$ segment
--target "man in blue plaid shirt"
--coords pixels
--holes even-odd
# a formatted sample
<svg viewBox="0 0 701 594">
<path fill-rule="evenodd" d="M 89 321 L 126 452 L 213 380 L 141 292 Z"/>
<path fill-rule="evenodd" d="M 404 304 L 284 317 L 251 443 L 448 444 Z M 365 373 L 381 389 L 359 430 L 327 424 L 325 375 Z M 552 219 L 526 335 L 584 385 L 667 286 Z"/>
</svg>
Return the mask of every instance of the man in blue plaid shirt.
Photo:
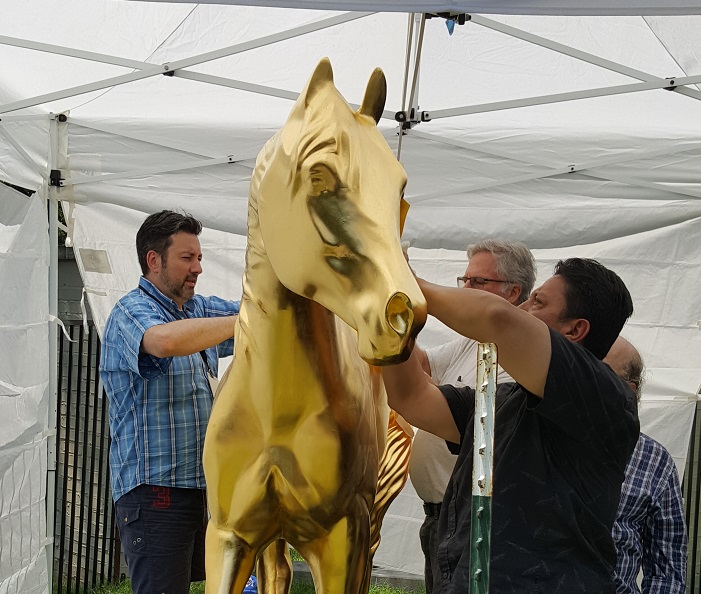
<svg viewBox="0 0 701 594">
<path fill-rule="evenodd" d="M 685 594 L 686 587 L 687 537 L 680 485 L 675 463 L 666 449 L 655 440 L 641 433 L 635 449 L 627 465 L 617 517 L 612 532 L 616 546 L 617 558 L 615 582 L 616 594 Z M 614 372 L 627 382 L 640 399 L 644 365 L 636 348 L 620 336 L 604 359 Z M 642 568 L 642 589 L 638 586 L 637 578 Z"/>
<path fill-rule="evenodd" d="M 183 594 L 189 592 L 190 582 L 204 580 L 204 538 L 208 519 L 202 456 L 205 433 L 213 402 L 210 380 L 217 377 L 219 357 L 233 355 L 233 335 L 240 303 L 195 294 L 195 285 L 202 270 L 199 238 L 202 224 L 191 216 L 169 211 L 162 211 L 148 217 L 139 229 L 136 239 L 137 254 L 143 274 L 137 287 L 118 301 L 107 320 L 102 343 L 100 374 L 108 396 L 111 442 L 109 457 L 112 489 L 121 540 L 134 592 L 138 594 L 152 593 Z"/>
</svg>

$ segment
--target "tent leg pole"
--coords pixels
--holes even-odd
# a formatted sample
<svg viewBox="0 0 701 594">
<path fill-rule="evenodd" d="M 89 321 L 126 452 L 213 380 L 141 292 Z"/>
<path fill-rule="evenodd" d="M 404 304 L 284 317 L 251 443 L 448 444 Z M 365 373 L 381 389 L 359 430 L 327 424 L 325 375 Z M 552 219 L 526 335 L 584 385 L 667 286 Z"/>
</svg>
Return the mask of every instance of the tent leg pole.
<svg viewBox="0 0 701 594">
<path fill-rule="evenodd" d="M 57 459 L 56 429 L 57 425 L 57 391 L 58 387 L 57 364 L 57 324 L 55 320 L 58 315 L 58 189 L 50 186 L 48 173 L 57 168 L 58 158 L 58 126 L 57 115 L 50 120 L 49 149 L 50 153 L 49 164 L 44 190 L 48 205 L 49 221 L 49 301 L 48 308 L 51 321 L 49 323 L 49 400 L 47 426 L 47 477 L 46 500 L 46 552 L 47 560 L 48 592 L 52 592 L 55 509 L 56 505 L 55 494 Z"/>
</svg>

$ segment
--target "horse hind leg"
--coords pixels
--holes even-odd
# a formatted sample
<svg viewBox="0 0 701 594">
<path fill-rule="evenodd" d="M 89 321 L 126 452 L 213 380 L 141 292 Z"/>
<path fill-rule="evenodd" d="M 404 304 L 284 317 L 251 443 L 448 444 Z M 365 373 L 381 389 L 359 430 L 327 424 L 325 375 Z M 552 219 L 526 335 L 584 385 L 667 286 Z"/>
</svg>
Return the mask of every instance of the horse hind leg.
<svg viewBox="0 0 701 594">
<path fill-rule="evenodd" d="M 256 565 L 256 570 L 258 582 L 258 589 L 260 594 L 288 594 L 290 589 L 292 578 L 292 563 L 289 551 L 288 543 L 282 539 L 278 539 L 269 545 L 259 556 Z"/>
<path fill-rule="evenodd" d="M 207 529 L 205 547 L 206 579 L 205 590 L 206 594 L 241 594 L 254 566 L 256 551 L 236 535 L 231 530 L 219 528 L 210 520 Z"/>
</svg>

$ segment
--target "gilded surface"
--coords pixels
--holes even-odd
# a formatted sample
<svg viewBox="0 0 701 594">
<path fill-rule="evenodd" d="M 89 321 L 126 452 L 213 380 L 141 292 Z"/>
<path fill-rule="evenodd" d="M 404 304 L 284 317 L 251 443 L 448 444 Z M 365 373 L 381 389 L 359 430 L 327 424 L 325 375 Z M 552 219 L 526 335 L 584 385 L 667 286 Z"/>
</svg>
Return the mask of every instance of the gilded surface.
<svg viewBox="0 0 701 594">
<path fill-rule="evenodd" d="M 204 461 L 211 517 L 206 540 L 207 593 L 240 593 L 260 553 L 259 585 L 267 594 L 287 592 L 291 570 L 285 540 L 294 546 L 309 562 L 317 592 L 355 594 L 367 591 L 371 554 L 379 539 L 379 524 L 388 503 L 405 482 L 410 439 L 390 418 L 378 365 L 405 359 L 427 315 L 424 299 L 403 256 L 400 244 L 400 201 L 407 176 L 375 126 L 385 105 L 385 77 L 379 69 L 372 74 L 359 112 L 353 112 L 335 88 L 330 62 L 321 60 L 283 129 L 266 144 L 258 158 L 251 182 L 248 222 L 248 241 L 241 310 L 235 336 L 235 358 L 218 391 L 205 442 Z"/>
</svg>

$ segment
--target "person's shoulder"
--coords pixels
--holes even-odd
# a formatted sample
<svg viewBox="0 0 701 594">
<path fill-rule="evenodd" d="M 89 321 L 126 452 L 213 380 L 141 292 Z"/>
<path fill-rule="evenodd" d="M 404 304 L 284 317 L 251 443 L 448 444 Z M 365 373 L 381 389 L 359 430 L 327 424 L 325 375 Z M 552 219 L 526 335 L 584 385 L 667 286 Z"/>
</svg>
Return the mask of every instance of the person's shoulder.
<svg viewBox="0 0 701 594">
<path fill-rule="evenodd" d="M 125 294 L 117 300 L 112 309 L 109 318 L 112 318 L 121 314 L 128 310 L 133 306 L 144 301 L 144 297 L 139 287 L 136 287 Z"/>
<path fill-rule="evenodd" d="M 137 286 L 129 291 L 118 300 L 117 304 L 127 304 L 131 302 L 137 301 L 141 301 L 147 298 L 146 294 L 140 286 Z"/>
<path fill-rule="evenodd" d="M 456 354 L 476 349 L 477 342 L 475 340 L 462 336 L 458 336 L 458 337 L 443 343 L 425 349 L 426 353 L 430 353 L 434 354 L 442 352 L 448 352 Z"/>
<path fill-rule="evenodd" d="M 577 342 L 572 341 L 551 328 L 549 328 L 552 351 L 551 363 L 556 362 L 571 361 L 566 365 L 571 365 L 575 362 L 580 369 L 585 369 L 589 368 L 593 372 L 611 380 L 616 386 L 620 387 L 622 392 L 631 391 L 623 388 L 627 385 L 605 363 L 586 348 Z"/>
<path fill-rule="evenodd" d="M 564 352 L 571 356 L 582 357 L 587 360 L 600 361 L 593 354 L 580 344 L 569 339 L 552 328 L 548 328 L 553 352 L 556 350 Z"/>
<path fill-rule="evenodd" d="M 169 321 L 165 312 L 164 307 L 153 298 L 139 285 L 121 297 L 117 302 L 110 313 L 106 325 L 106 332 L 111 329 L 114 325 L 122 326 L 134 324 L 138 326 L 146 320 L 150 320 Z"/>
<path fill-rule="evenodd" d="M 473 355 L 476 351 L 478 342 L 472 339 L 462 336 L 458 336 L 457 338 L 441 344 L 425 349 L 426 354 L 431 364 L 436 364 L 441 365 L 447 368 L 454 363 L 462 360 Z"/>
<path fill-rule="evenodd" d="M 652 495 L 658 497 L 671 490 L 677 492 L 680 498 L 679 487 L 679 473 L 675 462 L 671 454 L 662 444 L 641 432 L 636 451 L 631 459 L 631 463 L 635 468 L 635 472 L 639 476 L 643 473 L 648 478 Z"/>
<path fill-rule="evenodd" d="M 653 438 L 641 432 L 639 439 L 639 446 L 643 454 L 649 457 L 653 457 L 666 462 L 669 461 L 673 461 L 673 457 L 665 447 L 659 442 Z"/>
</svg>

